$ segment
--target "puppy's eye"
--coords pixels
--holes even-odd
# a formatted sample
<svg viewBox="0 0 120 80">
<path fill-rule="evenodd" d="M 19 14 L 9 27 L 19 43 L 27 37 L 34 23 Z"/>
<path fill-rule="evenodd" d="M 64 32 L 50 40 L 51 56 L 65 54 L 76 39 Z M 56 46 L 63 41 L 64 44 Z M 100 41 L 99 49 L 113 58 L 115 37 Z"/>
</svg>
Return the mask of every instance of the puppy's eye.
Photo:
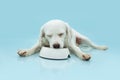
<svg viewBox="0 0 120 80">
<path fill-rule="evenodd" d="M 57 35 L 61 36 L 60 37 L 65 33 L 61 33 Z"/>
<path fill-rule="evenodd" d="M 52 37 L 52 35 L 47 35 L 48 37 Z"/>
</svg>

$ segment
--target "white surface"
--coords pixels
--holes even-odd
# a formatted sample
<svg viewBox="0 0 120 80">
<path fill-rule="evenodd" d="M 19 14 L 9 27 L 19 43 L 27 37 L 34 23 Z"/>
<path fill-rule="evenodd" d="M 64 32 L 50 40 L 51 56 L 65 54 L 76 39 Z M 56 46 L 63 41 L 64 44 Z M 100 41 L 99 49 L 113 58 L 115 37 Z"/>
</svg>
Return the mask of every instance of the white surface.
<svg viewBox="0 0 120 80">
<path fill-rule="evenodd" d="M 67 59 L 69 54 L 71 53 L 69 51 L 68 48 L 60 49 L 55 49 L 44 47 L 43 47 L 40 52 L 40 57 L 51 59 Z"/>
</svg>

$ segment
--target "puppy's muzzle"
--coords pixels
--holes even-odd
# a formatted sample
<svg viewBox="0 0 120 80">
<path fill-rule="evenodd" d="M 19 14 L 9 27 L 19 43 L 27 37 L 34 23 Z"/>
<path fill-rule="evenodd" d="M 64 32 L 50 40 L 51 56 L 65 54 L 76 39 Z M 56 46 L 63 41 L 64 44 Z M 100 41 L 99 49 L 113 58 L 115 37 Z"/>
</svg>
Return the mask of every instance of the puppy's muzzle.
<svg viewBox="0 0 120 80">
<path fill-rule="evenodd" d="M 57 43 L 53 45 L 53 48 L 60 48 L 60 44 Z"/>
</svg>

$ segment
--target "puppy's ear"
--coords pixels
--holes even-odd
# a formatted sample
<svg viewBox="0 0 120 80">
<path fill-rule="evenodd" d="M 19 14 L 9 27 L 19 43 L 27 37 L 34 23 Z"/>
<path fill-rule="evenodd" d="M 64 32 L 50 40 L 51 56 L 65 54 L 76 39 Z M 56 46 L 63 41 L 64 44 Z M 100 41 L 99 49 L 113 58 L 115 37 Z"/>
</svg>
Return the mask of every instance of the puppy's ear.
<svg viewBox="0 0 120 80">
<path fill-rule="evenodd" d="M 44 38 L 45 37 L 44 26 L 42 26 L 40 30 L 40 38 Z"/>
<path fill-rule="evenodd" d="M 68 44 L 71 42 L 72 36 L 72 31 L 68 23 L 66 23 L 66 36 Z"/>
<path fill-rule="evenodd" d="M 43 44 L 44 39 L 45 37 L 44 26 L 42 26 L 40 30 L 39 41 L 42 46 Z"/>
<path fill-rule="evenodd" d="M 49 43 L 47 39 L 45 38 L 45 34 L 44 25 L 43 25 L 40 30 L 40 43 L 43 45 L 41 46 L 45 45 L 49 45 Z"/>
</svg>

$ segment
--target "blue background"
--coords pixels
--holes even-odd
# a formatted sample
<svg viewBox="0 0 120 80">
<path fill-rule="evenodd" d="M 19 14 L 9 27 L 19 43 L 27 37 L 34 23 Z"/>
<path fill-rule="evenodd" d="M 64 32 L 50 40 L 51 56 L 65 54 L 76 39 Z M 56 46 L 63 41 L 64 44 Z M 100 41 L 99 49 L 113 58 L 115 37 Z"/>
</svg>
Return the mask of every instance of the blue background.
<svg viewBox="0 0 120 80">
<path fill-rule="evenodd" d="M 120 1 L 118 0 L 1 0 L 0 3 L 0 80 L 55 80 L 120 80 L 120 53 L 119 49 L 120 41 L 120 35 L 119 37 L 120 31 Z M 16 53 L 18 49 L 30 48 L 36 41 L 38 39 L 39 35 L 39 30 L 42 25 L 47 21 L 53 19 L 59 19 L 63 20 L 67 22 L 71 25 L 71 27 L 75 29 L 79 32 L 87 36 L 93 41 L 98 44 L 102 45 L 103 44 L 104 44 L 110 47 L 107 51 L 100 51 L 94 50 L 90 52 L 88 52 L 92 55 L 92 59 L 88 62 L 82 61 L 75 56 L 74 55 L 68 60 L 57 61 L 53 60 L 47 60 L 39 58 L 38 54 L 23 58 L 19 57 Z"/>
</svg>

